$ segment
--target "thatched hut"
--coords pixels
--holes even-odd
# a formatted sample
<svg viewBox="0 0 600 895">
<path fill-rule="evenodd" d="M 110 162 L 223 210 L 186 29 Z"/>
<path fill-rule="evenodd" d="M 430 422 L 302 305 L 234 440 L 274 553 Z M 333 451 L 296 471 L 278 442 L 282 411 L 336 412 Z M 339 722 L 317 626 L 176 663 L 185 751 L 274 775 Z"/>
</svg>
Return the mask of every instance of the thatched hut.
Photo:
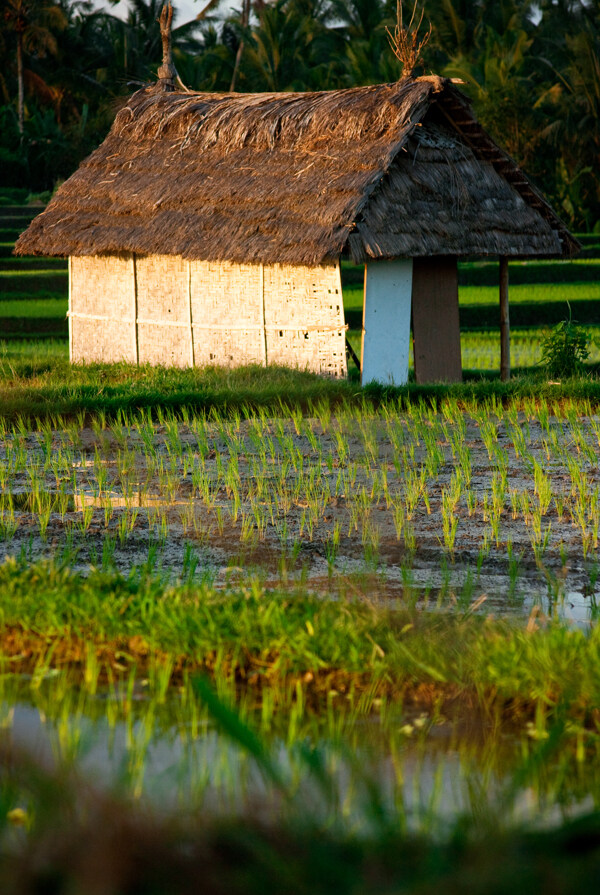
<svg viewBox="0 0 600 895">
<path fill-rule="evenodd" d="M 423 77 L 390 84 L 324 92 L 245 95 L 192 93 L 175 90 L 167 79 L 134 94 L 118 115 L 106 140 L 65 183 L 16 244 L 18 253 L 60 255 L 70 257 L 70 350 L 72 360 L 132 361 L 174 365 L 281 363 L 339 376 L 347 373 L 340 262 L 344 257 L 366 264 L 362 380 L 406 381 L 411 318 L 418 380 L 460 379 L 461 369 L 458 312 L 457 258 L 468 255 L 522 258 L 571 255 L 579 246 L 542 196 L 475 120 L 468 100 L 448 79 Z"/>
</svg>

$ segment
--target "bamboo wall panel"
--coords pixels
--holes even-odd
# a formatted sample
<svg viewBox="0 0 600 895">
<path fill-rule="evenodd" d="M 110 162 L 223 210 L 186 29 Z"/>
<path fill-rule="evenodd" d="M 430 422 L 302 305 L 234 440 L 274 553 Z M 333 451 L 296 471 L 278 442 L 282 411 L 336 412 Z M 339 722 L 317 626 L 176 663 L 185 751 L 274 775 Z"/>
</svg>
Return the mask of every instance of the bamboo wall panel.
<svg viewBox="0 0 600 895">
<path fill-rule="evenodd" d="M 131 255 L 123 255 L 75 257 L 71 258 L 71 309 L 72 344 L 71 361 L 76 362 L 111 362 L 124 360 L 135 363 L 135 335 L 133 305 L 134 285 L 132 259 Z"/>
<path fill-rule="evenodd" d="M 264 340 L 261 265 L 238 265 L 227 262 L 214 263 L 192 260 L 190 267 L 191 306 L 194 329 L 195 365 L 211 365 L 234 366 L 250 363 L 264 363 Z"/>
<path fill-rule="evenodd" d="M 191 332 L 189 324 L 189 270 L 187 262 L 176 256 L 136 256 L 137 308 L 139 357 L 140 363 L 145 363 L 184 367 L 191 364 Z"/>
<path fill-rule="evenodd" d="M 315 267 L 280 265 L 270 265 L 264 267 L 264 292 L 266 336 L 266 350 L 268 363 L 280 364 L 338 377 L 346 375 L 345 329 L 340 272 L 337 263 Z"/>
<path fill-rule="evenodd" d="M 135 361 L 170 366 L 209 365 L 234 366 L 250 363 L 275 363 L 333 376 L 346 376 L 345 330 L 339 265 L 329 264 L 314 268 L 300 266 L 191 262 L 175 256 L 128 256 L 72 258 L 72 298 L 73 360 Z"/>
</svg>

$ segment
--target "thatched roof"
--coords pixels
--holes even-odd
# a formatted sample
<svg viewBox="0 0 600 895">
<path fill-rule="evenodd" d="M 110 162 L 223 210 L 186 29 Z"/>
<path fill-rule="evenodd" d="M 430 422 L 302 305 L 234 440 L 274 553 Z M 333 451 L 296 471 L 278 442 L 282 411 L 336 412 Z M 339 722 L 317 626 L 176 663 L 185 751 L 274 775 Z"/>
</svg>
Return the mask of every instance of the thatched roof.
<svg viewBox="0 0 600 895">
<path fill-rule="evenodd" d="M 329 92 L 243 95 L 167 92 L 158 85 L 138 91 L 118 114 L 106 140 L 64 185 L 17 243 L 16 252 L 29 254 L 86 255 L 127 251 L 143 254 L 171 254 L 212 261 L 319 264 L 349 250 L 354 260 L 437 254 L 501 254 L 519 256 L 571 254 L 579 248 L 560 220 L 511 159 L 489 138 L 474 118 L 468 100 L 446 79 L 428 77 L 391 84 Z"/>
</svg>

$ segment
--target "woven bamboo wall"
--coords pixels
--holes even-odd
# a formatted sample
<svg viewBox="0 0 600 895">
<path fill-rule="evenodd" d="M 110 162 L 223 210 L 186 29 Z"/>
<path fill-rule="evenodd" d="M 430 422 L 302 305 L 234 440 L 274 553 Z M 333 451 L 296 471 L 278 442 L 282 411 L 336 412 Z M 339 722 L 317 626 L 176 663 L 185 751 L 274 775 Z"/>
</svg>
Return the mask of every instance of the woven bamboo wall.
<svg viewBox="0 0 600 895">
<path fill-rule="evenodd" d="M 70 309 L 72 337 L 71 344 L 71 361 L 76 362 L 112 362 L 124 360 L 136 362 L 134 314 L 134 279 L 132 255 L 124 255 L 71 257 Z"/>
<path fill-rule="evenodd" d="M 193 364 L 190 318 L 189 283 L 189 263 L 177 256 L 135 256 L 136 272 L 139 362 L 157 365 L 185 367 Z"/>
<path fill-rule="evenodd" d="M 267 362 L 291 366 L 339 377 L 347 374 L 345 343 L 345 330 L 340 273 L 338 263 L 316 267 L 277 265 L 264 266 L 265 319 L 267 338 Z"/>
<path fill-rule="evenodd" d="M 264 363 L 264 340 L 262 296 L 262 279 L 260 265 L 239 265 L 226 262 L 212 262 L 194 261 L 190 264 L 191 272 L 190 284 L 194 330 L 195 364 L 200 365 L 212 364 L 227 366 L 233 366 L 250 363 Z"/>
<path fill-rule="evenodd" d="M 72 360 L 123 361 L 181 366 L 215 364 L 229 367 L 249 363 L 276 363 L 338 377 L 346 375 L 345 330 L 339 264 L 311 267 L 276 265 L 238 265 L 230 263 L 188 262 L 177 256 L 126 256 L 71 258 L 71 298 Z"/>
</svg>

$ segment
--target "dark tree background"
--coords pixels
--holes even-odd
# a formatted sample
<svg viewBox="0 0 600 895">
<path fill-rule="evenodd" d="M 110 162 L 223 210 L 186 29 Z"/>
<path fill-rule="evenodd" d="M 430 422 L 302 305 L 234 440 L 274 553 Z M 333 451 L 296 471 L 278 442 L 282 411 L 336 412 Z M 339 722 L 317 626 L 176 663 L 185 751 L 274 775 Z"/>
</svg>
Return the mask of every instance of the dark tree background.
<svg viewBox="0 0 600 895">
<path fill-rule="evenodd" d="M 425 15 L 434 32 L 424 52 L 424 71 L 461 78 L 482 123 L 543 189 L 571 227 L 579 231 L 600 229 L 600 0 L 425 0 Z M 163 0 L 130 0 L 126 21 L 96 9 L 89 0 L 0 0 L 0 186 L 22 186 L 34 191 L 48 190 L 73 172 L 80 160 L 102 141 L 120 104 L 134 89 L 154 79 L 161 55 L 157 20 Z M 187 23 L 175 17 L 174 58 L 183 82 L 196 90 L 227 91 L 269 91 L 328 89 L 397 80 L 399 65 L 389 47 L 386 30 L 396 22 L 396 0 L 238 0 L 239 12 L 224 18 L 217 0 L 199 0 L 197 18 Z M 412 2 L 405 2 L 405 18 L 410 18 Z"/>
</svg>

